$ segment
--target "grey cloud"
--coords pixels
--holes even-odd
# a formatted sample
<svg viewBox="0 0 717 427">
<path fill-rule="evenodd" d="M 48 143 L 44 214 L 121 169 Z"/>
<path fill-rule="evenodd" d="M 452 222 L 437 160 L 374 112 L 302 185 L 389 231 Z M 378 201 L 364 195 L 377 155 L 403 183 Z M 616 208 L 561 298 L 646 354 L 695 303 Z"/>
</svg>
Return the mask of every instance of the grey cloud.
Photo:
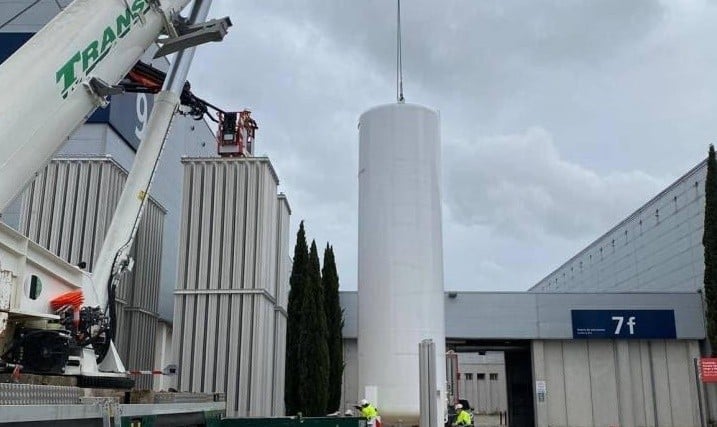
<svg viewBox="0 0 717 427">
<path fill-rule="evenodd" d="M 710 71 L 717 68 L 717 51 L 712 46 L 717 7 L 708 2 L 602 1 L 448 1 L 411 0 L 403 2 L 405 87 L 408 100 L 429 105 L 441 110 L 444 157 L 446 215 L 444 219 L 447 286 L 490 289 L 489 285 L 525 289 L 702 158 L 717 129 L 717 82 Z M 190 77 L 196 93 L 228 109 L 252 108 L 259 125 L 257 153 L 270 155 L 294 210 L 292 235 L 299 220 L 306 219 L 309 234 L 321 244 L 330 239 L 336 248 L 343 288 L 356 288 L 357 118 L 366 108 L 394 100 L 395 2 L 383 0 L 248 0 L 215 2 L 212 16 L 230 15 L 235 24 L 225 42 L 199 47 Z"/>
<path fill-rule="evenodd" d="M 480 139 L 475 141 L 451 144 L 446 147 L 446 163 L 450 165 L 446 172 L 447 204 L 455 220 L 467 225 L 475 224 L 488 226 L 496 233 L 525 237 L 539 237 L 539 232 L 564 238 L 580 238 L 596 235 L 618 221 L 661 189 L 665 181 L 638 171 L 626 172 L 614 172 L 602 175 L 561 158 L 550 135 L 544 129 L 532 128 L 524 133 Z"/>
</svg>

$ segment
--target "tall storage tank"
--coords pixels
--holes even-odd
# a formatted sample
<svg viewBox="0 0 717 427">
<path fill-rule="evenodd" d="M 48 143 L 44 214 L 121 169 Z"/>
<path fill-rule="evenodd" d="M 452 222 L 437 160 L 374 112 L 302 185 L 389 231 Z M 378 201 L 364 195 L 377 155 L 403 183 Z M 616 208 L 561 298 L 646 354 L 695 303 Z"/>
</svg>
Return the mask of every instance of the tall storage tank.
<svg viewBox="0 0 717 427">
<path fill-rule="evenodd" d="M 417 424 L 419 413 L 419 379 L 418 346 L 421 340 L 431 338 L 436 344 L 436 363 L 438 408 L 445 408 L 445 346 L 441 208 L 441 171 L 440 122 L 438 111 L 417 105 L 399 103 L 375 107 L 361 115 L 359 122 L 359 237 L 358 260 L 358 345 L 359 395 L 376 403 L 384 421 L 392 424 L 400 422 L 404 425 Z M 443 410 L 438 410 L 438 425 L 443 425 Z"/>
</svg>

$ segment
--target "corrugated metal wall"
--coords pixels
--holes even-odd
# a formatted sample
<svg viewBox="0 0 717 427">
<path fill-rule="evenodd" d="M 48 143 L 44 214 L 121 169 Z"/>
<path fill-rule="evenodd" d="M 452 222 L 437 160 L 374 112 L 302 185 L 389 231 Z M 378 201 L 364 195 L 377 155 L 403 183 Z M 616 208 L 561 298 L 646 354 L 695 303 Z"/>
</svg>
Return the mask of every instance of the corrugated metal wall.
<svg viewBox="0 0 717 427">
<path fill-rule="evenodd" d="M 22 212 L 19 231 L 31 239 L 72 264 L 84 261 L 88 263 L 88 269 L 92 271 L 94 259 L 100 251 L 105 232 L 122 190 L 126 173 L 110 160 L 92 160 L 54 160 L 40 172 L 23 194 Z"/>
<path fill-rule="evenodd" d="M 286 264 L 288 249 L 288 203 L 276 196 L 278 180 L 268 158 L 242 158 L 234 159 L 184 159 L 185 175 L 180 244 L 178 287 L 176 291 L 173 340 L 179 371 L 178 388 L 183 391 L 208 392 L 225 392 L 227 399 L 227 416 L 254 416 L 283 415 L 283 366 L 285 331 L 285 303 L 288 286 L 288 269 Z"/>
<path fill-rule="evenodd" d="M 91 271 L 120 196 L 127 174 L 119 165 L 109 158 L 88 158 L 84 159 L 54 159 L 42 170 L 23 193 L 20 223 L 20 232 L 74 265 L 84 260 Z M 134 270 L 123 278 L 117 292 L 117 307 L 118 325 L 115 343 L 127 369 L 153 369 L 154 359 L 154 340 L 158 317 L 157 313 L 160 277 L 160 262 L 165 211 L 151 198 L 140 224 L 132 252 L 135 260 Z M 138 378 L 137 388 L 151 388 L 152 378 Z"/>
<path fill-rule="evenodd" d="M 531 288 L 532 292 L 612 292 L 635 291 L 697 291 L 703 287 L 704 264 L 704 248 L 702 244 L 704 229 L 705 195 L 707 166 L 704 160 L 636 211 Z"/>
<path fill-rule="evenodd" d="M 544 400 L 535 402 L 537 426 L 626 426 L 701 426 L 699 397 L 697 389 L 698 381 L 692 360 L 700 356 L 699 343 L 695 340 L 533 340 L 532 347 L 535 381 L 545 381 L 547 391 Z"/>
<path fill-rule="evenodd" d="M 163 368 L 171 364 L 175 363 L 172 353 L 172 326 L 171 322 L 161 318 L 157 324 L 155 346 L 155 361 L 154 366 Z M 153 390 L 167 390 L 171 388 L 177 389 L 177 376 L 158 375 L 153 377 Z"/>
<path fill-rule="evenodd" d="M 274 345 L 275 350 L 274 357 L 273 382 L 272 415 L 283 415 L 285 411 L 284 396 L 285 388 L 285 367 L 287 316 L 289 280 L 292 263 L 289 255 L 290 209 L 287 198 L 281 193 L 278 198 L 279 204 L 279 209 L 277 217 L 278 222 L 277 227 L 278 231 L 277 240 L 276 265 L 276 284 L 275 291 L 276 299 Z"/>
</svg>

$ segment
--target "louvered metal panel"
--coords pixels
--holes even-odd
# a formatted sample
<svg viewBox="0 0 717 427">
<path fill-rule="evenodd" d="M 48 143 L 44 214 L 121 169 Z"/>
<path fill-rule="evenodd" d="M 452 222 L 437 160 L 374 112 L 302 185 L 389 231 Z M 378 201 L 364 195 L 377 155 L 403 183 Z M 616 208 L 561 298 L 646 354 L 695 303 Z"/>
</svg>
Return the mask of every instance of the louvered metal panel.
<svg viewBox="0 0 717 427">
<path fill-rule="evenodd" d="M 122 189 L 126 173 L 115 163 L 108 159 L 85 159 L 71 160 L 54 160 L 38 174 L 23 195 L 20 223 L 20 231 L 34 241 L 71 263 L 87 262 L 88 270 L 92 270 L 94 260 L 100 250 L 105 231 Z"/>
<path fill-rule="evenodd" d="M 165 213 L 155 204 L 149 204 L 145 210 L 138 230 L 134 249 L 137 261 L 133 273 L 134 284 L 131 288 L 132 292 L 130 300 L 132 306 L 153 312 L 157 311 L 158 307 L 163 228 Z"/>
<path fill-rule="evenodd" d="M 155 361 L 154 356 L 155 349 L 154 338 L 156 333 L 158 321 L 158 316 L 153 312 L 148 312 L 140 308 L 125 308 L 126 321 L 125 319 L 125 325 L 131 332 L 127 338 L 128 344 L 127 348 L 131 349 L 124 360 L 127 369 L 134 370 L 162 369 L 162 366 L 154 366 Z M 144 389 L 152 389 L 153 377 L 148 375 L 145 375 L 136 377 L 135 388 Z"/>
<path fill-rule="evenodd" d="M 115 312 L 117 320 L 117 325 L 114 342 L 122 360 L 126 362 L 129 353 L 128 346 L 130 331 L 128 327 L 129 323 L 127 319 L 126 312 L 127 304 L 126 300 L 121 299 L 117 299 L 115 306 L 116 310 Z"/>
<path fill-rule="evenodd" d="M 275 264 L 278 204 L 276 191 L 278 180 L 267 158 L 230 159 L 212 158 L 208 159 L 184 159 L 185 175 L 180 252 L 179 289 L 263 289 L 273 296 L 275 292 Z"/>
<path fill-rule="evenodd" d="M 278 180 L 268 158 L 202 159 L 183 159 L 185 170 L 178 280 L 175 303 L 173 343 L 179 370 L 178 386 L 181 391 L 224 392 L 227 397 L 227 416 L 254 416 L 283 415 L 283 365 L 285 338 L 285 319 L 277 320 L 278 313 L 285 313 L 285 304 L 277 310 L 277 297 L 286 299 L 288 284 L 288 260 L 289 208 L 284 196 L 277 197 Z M 281 392 L 281 406 L 275 400 Z"/>
<path fill-rule="evenodd" d="M 54 159 L 37 176 L 23 194 L 20 223 L 21 232 L 67 261 L 74 264 L 84 261 L 91 272 L 126 179 L 126 171 L 110 158 Z M 165 210 L 150 198 L 140 223 L 132 253 L 135 263 L 133 271 L 123 277 L 117 290 L 117 332 L 115 342 L 122 358 L 130 369 L 154 369 L 154 336 L 158 319 L 157 311 L 158 306 L 163 229 Z M 138 387 L 151 388 L 151 378 L 138 380 Z"/>
<path fill-rule="evenodd" d="M 291 267 L 291 259 L 289 255 L 290 206 L 285 195 L 280 194 L 278 198 L 279 205 L 277 217 L 277 239 L 275 287 L 276 302 L 274 315 L 275 319 L 273 338 L 274 344 L 273 375 L 272 379 L 273 389 L 271 413 L 275 415 L 283 415 L 285 411 L 284 397 L 285 385 L 285 366 L 286 344 L 287 314 L 289 279 Z"/>
<path fill-rule="evenodd" d="M 287 198 L 283 193 L 278 196 L 279 206 L 279 210 L 277 216 L 277 249 L 276 254 L 277 258 L 276 263 L 276 274 L 275 278 L 276 282 L 274 294 L 276 298 L 278 306 L 286 310 L 288 303 L 289 277 L 292 264 L 289 251 L 290 221 L 291 210 Z"/>
<path fill-rule="evenodd" d="M 178 341 L 179 379 L 178 386 L 181 391 L 206 392 L 225 392 L 227 397 L 227 413 L 236 416 L 263 416 L 272 414 L 273 379 L 274 361 L 274 302 L 262 291 L 247 290 L 239 293 L 205 293 L 208 291 L 177 291 L 193 293 L 178 293 L 175 308 L 178 313 L 174 320 L 175 334 L 179 332 Z"/>
<path fill-rule="evenodd" d="M 285 414 L 285 405 L 284 401 L 285 385 L 285 365 L 286 343 L 287 317 L 286 312 L 282 310 L 276 310 L 275 313 L 274 352 L 273 386 L 272 407 L 272 414 L 277 415 L 281 415 Z"/>
</svg>

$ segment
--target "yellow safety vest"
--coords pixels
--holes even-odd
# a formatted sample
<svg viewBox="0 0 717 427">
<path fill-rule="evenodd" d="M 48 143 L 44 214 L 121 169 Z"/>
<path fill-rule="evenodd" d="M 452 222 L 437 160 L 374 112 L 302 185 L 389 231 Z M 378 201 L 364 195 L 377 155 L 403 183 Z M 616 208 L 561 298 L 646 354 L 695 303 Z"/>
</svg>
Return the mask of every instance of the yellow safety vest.
<svg viewBox="0 0 717 427">
<path fill-rule="evenodd" d="M 378 413 L 377 409 L 372 405 L 370 404 L 366 406 L 361 408 L 361 412 L 364 417 L 368 420 L 371 420 L 377 417 L 378 417 Z"/>
<path fill-rule="evenodd" d="M 456 418 L 453 424 L 454 425 L 458 426 L 471 425 L 472 421 L 470 415 L 467 411 L 461 409 L 457 414 Z"/>
</svg>

